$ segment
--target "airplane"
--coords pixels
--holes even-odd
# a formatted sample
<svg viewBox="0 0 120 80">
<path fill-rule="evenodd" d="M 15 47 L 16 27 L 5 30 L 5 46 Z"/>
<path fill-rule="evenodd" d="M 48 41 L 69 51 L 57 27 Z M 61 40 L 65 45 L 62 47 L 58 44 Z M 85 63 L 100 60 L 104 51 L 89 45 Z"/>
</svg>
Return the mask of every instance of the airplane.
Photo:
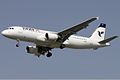
<svg viewBox="0 0 120 80">
<path fill-rule="evenodd" d="M 40 57 L 42 55 L 46 55 L 47 57 L 51 57 L 52 55 L 51 50 L 55 48 L 59 48 L 62 49 L 66 48 L 81 49 L 93 49 L 95 50 L 99 48 L 110 46 L 110 43 L 108 43 L 119 36 L 113 36 L 109 38 L 105 39 L 105 35 L 106 25 L 107 24 L 101 23 L 100 24 L 96 30 L 93 33 L 90 37 L 84 37 L 75 35 L 77 32 L 88 27 L 90 23 L 94 21 L 99 19 L 99 17 L 93 17 L 91 18 L 86 20 L 81 23 L 69 28 L 63 30 L 58 32 L 49 31 L 38 29 L 33 28 L 29 27 L 17 26 L 13 26 L 9 27 L 5 30 L 2 31 L 1 34 L 6 37 L 17 41 L 16 47 L 19 47 L 19 42 L 22 41 L 34 43 L 35 45 L 30 46 L 26 46 L 26 52 L 34 55 Z"/>
</svg>

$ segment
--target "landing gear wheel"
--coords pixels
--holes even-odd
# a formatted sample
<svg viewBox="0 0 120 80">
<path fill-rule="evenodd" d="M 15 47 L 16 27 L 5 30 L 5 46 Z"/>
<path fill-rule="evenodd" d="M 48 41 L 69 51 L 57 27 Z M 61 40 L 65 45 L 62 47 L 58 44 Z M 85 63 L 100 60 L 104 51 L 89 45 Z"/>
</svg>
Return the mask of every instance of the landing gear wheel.
<svg viewBox="0 0 120 80">
<path fill-rule="evenodd" d="M 52 56 L 52 53 L 48 52 L 49 53 L 45 56 L 50 57 Z"/>
<path fill-rule="evenodd" d="M 40 56 L 41 55 L 38 55 L 38 59 Z"/>
<path fill-rule="evenodd" d="M 66 45 L 62 44 L 60 45 L 60 49 L 62 49 L 66 47 L 64 46 Z"/>
<path fill-rule="evenodd" d="M 19 44 L 16 44 L 16 47 L 19 47 Z"/>
</svg>

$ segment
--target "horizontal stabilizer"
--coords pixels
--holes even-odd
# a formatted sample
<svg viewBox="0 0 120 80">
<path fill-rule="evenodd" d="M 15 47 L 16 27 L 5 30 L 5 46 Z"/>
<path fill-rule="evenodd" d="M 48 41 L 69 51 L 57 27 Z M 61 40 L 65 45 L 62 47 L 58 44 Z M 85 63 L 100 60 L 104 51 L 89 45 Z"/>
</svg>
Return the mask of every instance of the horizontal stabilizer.
<svg viewBox="0 0 120 80">
<path fill-rule="evenodd" d="M 119 36 L 114 36 L 109 38 L 108 38 L 99 42 L 100 44 L 104 44 L 111 41 Z"/>
</svg>

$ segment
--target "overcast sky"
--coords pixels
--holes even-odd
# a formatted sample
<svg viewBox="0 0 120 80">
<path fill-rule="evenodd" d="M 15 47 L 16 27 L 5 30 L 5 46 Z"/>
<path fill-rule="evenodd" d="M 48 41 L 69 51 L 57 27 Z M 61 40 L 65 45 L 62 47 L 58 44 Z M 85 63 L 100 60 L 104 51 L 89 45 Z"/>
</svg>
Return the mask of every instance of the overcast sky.
<svg viewBox="0 0 120 80">
<path fill-rule="evenodd" d="M 32 44 L 28 43 L 22 42 L 21 41 L 19 49 L 15 47 L 16 41 L 8 39 L 0 35 L 0 68 L 0 78 L 120 78 L 120 40 L 119 38 L 111 42 L 112 46 L 96 50 L 85 50 L 77 49 L 79 50 L 69 49 L 64 49 L 62 50 L 58 49 L 54 49 L 53 51 L 53 55 L 50 59 L 45 56 L 41 56 L 40 59 L 33 55 L 31 55 L 25 52 L 25 47 Z M 106 23 L 107 25 L 106 37 L 109 37 L 115 35 L 120 35 L 120 0 L 0 0 L 0 31 L 4 30 L 5 29 L 9 26 L 15 25 L 24 26 L 29 26 L 42 29 L 48 30 L 59 31 L 64 29 L 68 27 L 70 27 L 87 19 L 87 18 L 99 16 L 101 18 L 100 19 L 94 22 L 86 29 L 79 32 L 78 35 L 86 36 L 89 37 L 99 24 L 100 23 Z"/>
</svg>

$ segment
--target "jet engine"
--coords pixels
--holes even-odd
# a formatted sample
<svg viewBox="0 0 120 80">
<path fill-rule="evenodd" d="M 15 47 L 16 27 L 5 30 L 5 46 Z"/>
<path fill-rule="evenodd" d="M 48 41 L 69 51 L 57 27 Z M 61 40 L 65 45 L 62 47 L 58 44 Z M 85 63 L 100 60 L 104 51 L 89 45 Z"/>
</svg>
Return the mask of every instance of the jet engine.
<svg viewBox="0 0 120 80">
<path fill-rule="evenodd" d="M 26 47 L 27 53 L 33 54 L 38 53 L 38 48 L 35 47 L 37 46 L 28 46 Z"/>
<path fill-rule="evenodd" d="M 26 47 L 27 53 L 34 54 L 34 55 L 39 57 L 41 55 L 45 55 L 46 51 L 47 52 L 49 53 L 45 56 L 49 57 L 52 56 L 52 53 L 48 51 L 52 49 L 51 48 L 45 47 L 40 47 L 32 46 L 28 46 Z"/>
<path fill-rule="evenodd" d="M 56 34 L 50 33 L 46 33 L 45 36 L 47 40 L 55 41 L 60 37 Z"/>
<path fill-rule="evenodd" d="M 43 47 L 30 46 L 28 46 L 26 47 L 27 53 L 34 54 L 40 54 L 44 55 L 44 53 L 45 53 L 50 50 L 51 50 L 51 48 Z"/>
</svg>

